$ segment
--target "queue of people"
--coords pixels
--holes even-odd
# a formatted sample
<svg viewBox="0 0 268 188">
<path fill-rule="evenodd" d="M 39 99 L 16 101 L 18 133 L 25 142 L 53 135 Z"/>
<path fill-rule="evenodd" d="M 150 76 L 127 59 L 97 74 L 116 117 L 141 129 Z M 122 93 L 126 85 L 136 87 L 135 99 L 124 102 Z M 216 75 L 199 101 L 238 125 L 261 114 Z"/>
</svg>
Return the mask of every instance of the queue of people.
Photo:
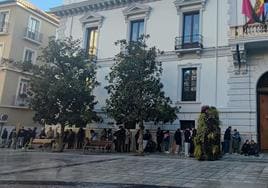
<svg viewBox="0 0 268 188">
<path fill-rule="evenodd" d="M 36 132 L 37 128 L 36 127 L 32 129 L 31 128 L 25 129 L 23 128 L 25 127 L 21 127 L 17 132 L 16 129 L 12 129 L 8 136 L 8 132 L 6 128 L 3 131 L 1 137 L 2 141 L 1 146 L 3 148 L 11 148 L 15 149 L 19 148 L 23 148 L 31 142 L 31 140 L 35 138 L 36 136 Z"/>
<path fill-rule="evenodd" d="M 248 156 L 250 155 L 259 156 L 259 148 L 257 143 L 253 140 L 249 141 L 250 140 L 246 140 L 242 146 L 242 148 L 241 145 L 242 140 L 239 131 L 236 129 L 235 128 L 232 132 L 232 128 L 230 125 L 226 130 L 224 134 L 223 151 L 224 155 L 226 153 L 231 153 L 242 154 Z M 241 150 L 239 149 L 241 148 Z"/>
<path fill-rule="evenodd" d="M 167 154 L 171 153 L 174 154 L 179 154 L 183 148 L 181 144 L 185 143 L 184 147 L 185 149 L 186 156 L 193 156 L 194 152 L 194 138 L 196 135 L 196 129 L 187 129 L 185 130 L 177 129 L 173 135 L 173 140 L 171 134 L 169 130 L 163 131 L 159 126 L 158 128 L 155 135 L 155 142 L 149 130 L 145 130 L 145 132 L 143 136 L 143 144 L 142 148 L 144 152 L 148 153 L 153 152 L 159 152 L 159 153 L 163 152 Z M 138 130 L 135 136 L 136 145 L 136 149 L 138 152 L 140 141 L 139 143 L 140 130 Z"/>
<path fill-rule="evenodd" d="M 130 129 L 126 129 L 121 125 L 118 130 L 113 131 L 112 129 L 103 129 L 99 134 L 94 130 L 90 130 L 89 137 L 86 137 L 86 132 L 82 127 L 76 132 L 71 129 L 67 129 L 63 134 L 63 142 L 64 148 L 71 149 L 82 149 L 85 144 L 90 142 L 99 140 L 104 141 L 109 141 L 113 142 L 115 152 L 128 152 L 132 151 L 131 147 L 133 144 L 137 152 L 141 150 L 147 153 L 156 152 L 154 151 L 167 153 L 178 154 L 183 151 L 181 150 L 184 148 L 183 152 L 187 158 L 194 156 L 194 139 L 197 133 L 196 129 L 184 129 L 186 130 L 177 129 L 173 135 L 173 140 L 169 131 L 162 130 L 158 127 L 154 138 L 149 130 L 145 130 L 141 139 L 140 130 L 137 131 L 133 139 L 136 142 L 132 143 L 132 135 Z M 18 130 L 12 129 L 9 134 L 8 131 L 5 127 L 2 132 L 0 147 L 12 148 L 14 149 L 23 148 L 29 144 L 34 138 L 45 139 L 59 139 L 59 133 L 50 127 L 47 131 L 43 128 L 38 136 L 37 133 L 37 128 L 30 129 L 32 128 L 25 129 L 22 127 Z M 225 132 L 222 147 L 223 153 L 236 153 L 246 155 L 246 156 L 250 155 L 259 156 L 259 148 L 257 143 L 253 140 L 246 140 L 241 148 L 242 140 L 239 131 L 236 129 L 232 130 L 232 127 L 228 127 Z"/>
</svg>

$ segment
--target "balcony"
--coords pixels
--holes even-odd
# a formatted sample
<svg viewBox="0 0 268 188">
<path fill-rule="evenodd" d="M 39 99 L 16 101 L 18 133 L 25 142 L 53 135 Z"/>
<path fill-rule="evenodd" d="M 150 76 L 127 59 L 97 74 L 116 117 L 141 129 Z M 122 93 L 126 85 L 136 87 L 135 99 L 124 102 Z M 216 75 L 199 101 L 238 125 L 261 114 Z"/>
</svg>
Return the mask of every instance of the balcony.
<svg viewBox="0 0 268 188">
<path fill-rule="evenodd" d="M 267 45 L 268 39 L 268 23 L 263 24 L 261 23 L 253 23 L 255 24 L 250 24 L 243 26 L 238 26 L 230 27 L 229 36 L 229 41 L 230 45 L 243 44 L 244 44 L 246 49 L 252 49 L 262 47 L 268 47 L 268 43 Z"/>
<path fill-rule="evenodd" d="M 43 34 L 38 31 L 34 31 L 30 28 L 26 28 L 25 31 L 24 38 L 29 41 L 35 43 L 39 45 L 42 43 L 43 38 Z"/>
<path fill-rule="evenodd" d="M 9 23 L 7 22 L 0 22 L 0 34 L 7 34 L 8 33 Z"/>
<path fill-rule="evenodd" d="M 177 54 L 187 53 L 191 53 L 194 52 L 198 54 L 200 54 L 201 51 L 203 47 L 203 36 L 199 34 L 195 35 L 191 35 L 178 37 L 175 38 L 175 50 Z"/>
</svg>

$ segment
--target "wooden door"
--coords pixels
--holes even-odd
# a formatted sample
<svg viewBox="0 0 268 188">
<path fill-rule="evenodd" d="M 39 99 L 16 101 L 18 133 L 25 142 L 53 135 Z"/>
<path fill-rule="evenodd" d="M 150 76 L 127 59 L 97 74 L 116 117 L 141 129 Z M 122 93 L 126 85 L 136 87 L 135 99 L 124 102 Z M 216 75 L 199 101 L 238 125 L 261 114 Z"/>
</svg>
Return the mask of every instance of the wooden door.
<svg viewBox="0 0 268 188">
<path fill-rule="evenodd" d="M 268 95 L 260 95 L 260 138 L 261 150 L 268 150 Z"/>
</svg>

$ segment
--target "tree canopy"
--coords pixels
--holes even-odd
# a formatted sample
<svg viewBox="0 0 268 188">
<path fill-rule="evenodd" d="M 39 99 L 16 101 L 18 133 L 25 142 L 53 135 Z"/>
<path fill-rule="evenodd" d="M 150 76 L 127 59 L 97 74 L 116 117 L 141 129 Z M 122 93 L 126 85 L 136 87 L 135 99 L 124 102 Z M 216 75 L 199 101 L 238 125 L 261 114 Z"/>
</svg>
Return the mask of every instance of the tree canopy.
<svg viewBox="0 0 268 188">
<path fill-rule="evenodd" d="M 34 119 L 36 121 L 43 124 L 54 124 L 83 126 L 92 121 L 98 121 L 99 119 L 94 109 L 94 105 L 97 103 L 93 94 L 93 89 L 99 84 L 96 80 L 96 67 L 94 63 L 92 63 L 85 52 L 80 46 L 80 41 L 69 38 L 62 40 L 50 40 L 49 45 L 43 49 L 43 52 L 39 59 L 43 64 L 34 70 L 34 75 L 31 80 L 31 90 L 33 94 L 30 105 L 35 112 Z"/>
<path fill-rule="evenodd" d="M 110 74 L 106 77 L 110 84 L 106 88 L 110 97 L 106 102 L 107 104 L 106 109 L 109 115 L 115 119 L 117 123 L 128 124 L 134 124 L 138 123 L 142 126 L 144 121 L 147 122 L 152 121 L 156 123 L 162 122 L 163 123 L 172 122 L 177 118 L 176 113 L 176 107 L 171 107 L 172 103 L 169 97 L 166 97 L 163 88 L 163 84 L 161 83 L 162 65 L 157 59 L 159 52 L 155 47 L 147 48 L 146 41 L 147 37 L 144 37 L 134 42 L 127 42 L 124 40 L 119 41 L 115 44 L 125 48 L 115 57 L 115 64 L 112 66 Z"/>
</svg>

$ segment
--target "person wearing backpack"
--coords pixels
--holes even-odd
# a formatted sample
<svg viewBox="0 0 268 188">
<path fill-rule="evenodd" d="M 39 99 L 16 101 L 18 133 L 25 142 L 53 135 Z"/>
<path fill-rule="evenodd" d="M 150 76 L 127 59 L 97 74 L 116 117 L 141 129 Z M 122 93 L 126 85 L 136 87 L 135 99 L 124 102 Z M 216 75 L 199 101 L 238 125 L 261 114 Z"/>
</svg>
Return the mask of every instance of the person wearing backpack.
<svg viewBox="0 0 268 188">
<path fill-rule="evenodd" d="M 238 129 L 234 129 L 234 132 L 232 136 L 233 140 L 232 144 L 233 148 L 233 152 L 236 153 L 240 153 L 240 146 L 241 140 L 240 133 L 236 130 Z"/>
</svg>

